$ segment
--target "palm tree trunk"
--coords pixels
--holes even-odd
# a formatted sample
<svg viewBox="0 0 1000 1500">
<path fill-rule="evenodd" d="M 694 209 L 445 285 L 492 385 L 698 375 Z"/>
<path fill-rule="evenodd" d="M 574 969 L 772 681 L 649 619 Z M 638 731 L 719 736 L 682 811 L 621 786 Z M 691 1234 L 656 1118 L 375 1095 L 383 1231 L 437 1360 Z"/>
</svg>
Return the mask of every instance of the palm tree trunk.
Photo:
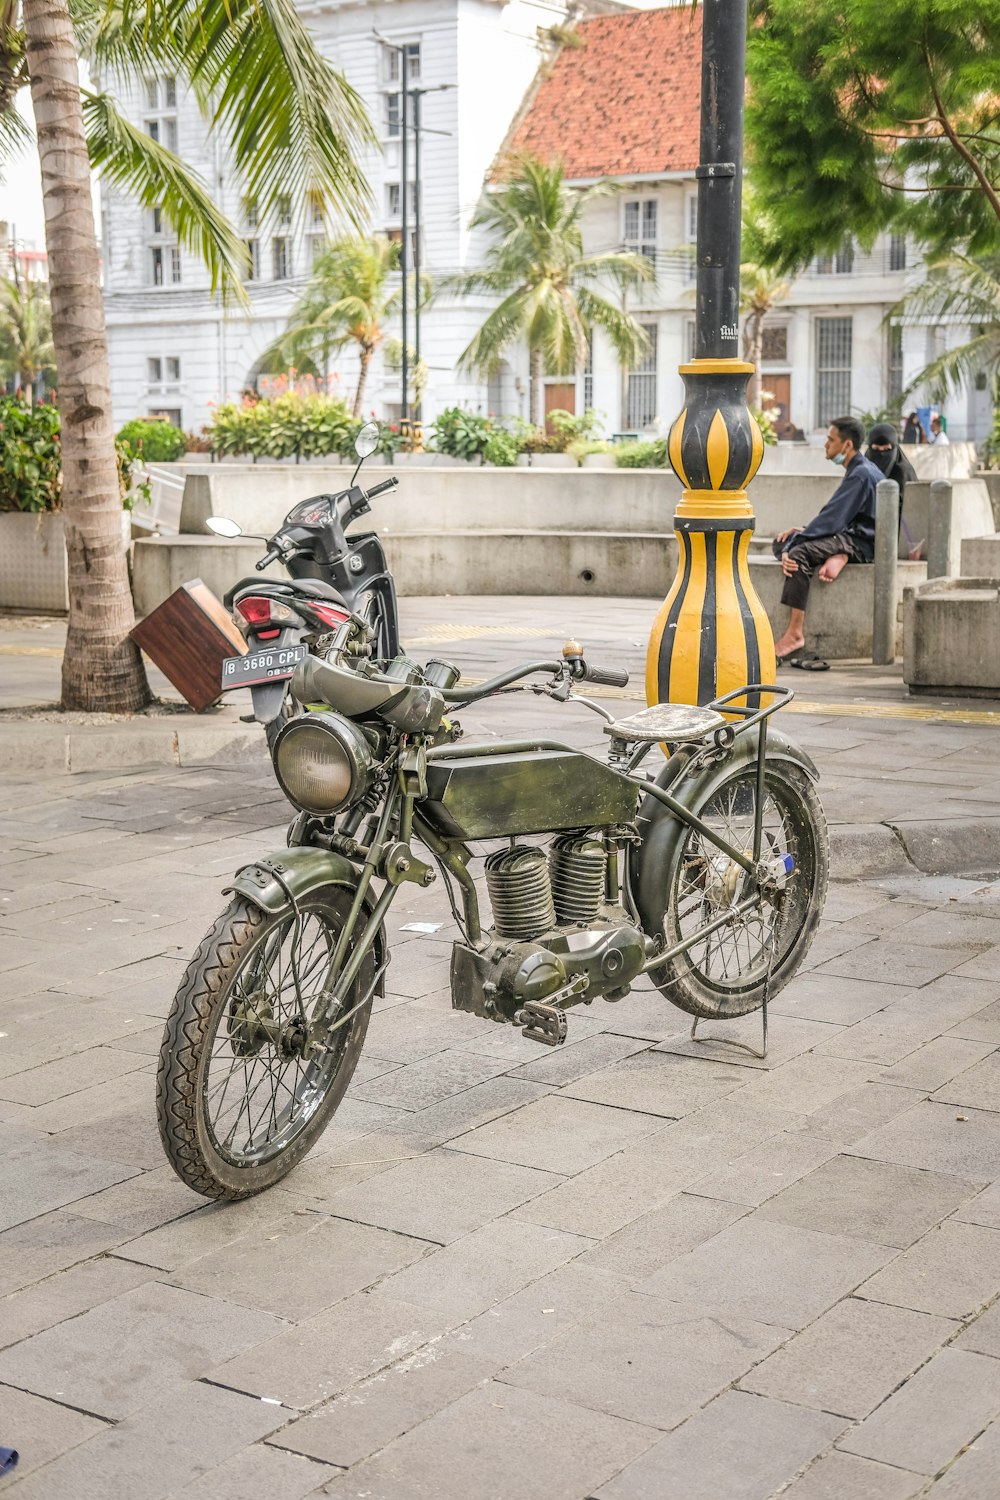
<svg viewBox="0 0 1000 1500">
<path fill-rule="evenodd" d="M 544 403 L 544 357 L 542 349 L 532 349 L 530 353 L 529 366 L 529 410 L 531 422 L 537 427 L 542 428 L 545 420 Z"/>
<path fill-rule="evenodd" d="M 110 397 L 110 376 L 100 278 L 100 258 L 93 218 L 89 163 L 83 125 L 75 35 L 66 0 L 24 0 L 24 21 L 43 190 L 53 335 L 59 380 L 64 511 L 69 583 L 69 622 L 62 677 L 62 708 L 89 711 L 134 711 L 150 702 L 150 692 L 139 652 L 129 635 L 135 620 L 121 527 L 121 507 Z"/>
<path fill-rule="evenodd" d="M 763 377 L 761 368 L 763 335 L 763 315 L 751 314 L 747 324 L 748 344 L 748 361 L 754 365 L 754 371 L 750 378 L 748 397 L 748 404 L 756 410 L 761 409 Z"/>
<path fill-rule="evenodd" d="M 355 395 L 352 415 L 356 419 L 360 417 L 363 397 L 367 379 L 368 371 L 373 351 L 362 346 L 360 353 L 360 360 L 359 377 Z"/>
</svg>

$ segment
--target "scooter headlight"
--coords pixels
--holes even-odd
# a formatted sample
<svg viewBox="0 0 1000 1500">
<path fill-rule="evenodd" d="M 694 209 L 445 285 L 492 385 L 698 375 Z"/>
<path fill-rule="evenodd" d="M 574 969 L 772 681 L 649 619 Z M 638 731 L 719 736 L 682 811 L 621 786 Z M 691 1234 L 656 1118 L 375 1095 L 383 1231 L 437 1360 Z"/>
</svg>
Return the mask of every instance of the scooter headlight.
<svg viewBox="0 0 1000 1500">
<path fill-rule="evenodd" d="M 309 712 L 292 720 L 279 731 L 273 749 L 273 763 L 277 779 L 286 796 L 299 809 L 320 816 L 333 814 L 354 805 L 365 793 L 375 773 L 376 765 L 372 748 L 362 731 L 351 721 L 337 714 Z"/>
</svg>

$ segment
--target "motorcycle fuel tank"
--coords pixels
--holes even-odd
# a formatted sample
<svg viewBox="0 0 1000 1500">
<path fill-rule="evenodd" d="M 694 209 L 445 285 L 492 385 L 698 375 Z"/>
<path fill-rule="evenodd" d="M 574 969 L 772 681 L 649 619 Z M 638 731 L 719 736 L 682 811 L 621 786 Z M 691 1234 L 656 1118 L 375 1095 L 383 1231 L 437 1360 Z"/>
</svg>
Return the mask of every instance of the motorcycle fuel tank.
<svg viewBox="0 0 1000 1500">
<path fill-rule="evenodd" d="M 527 745 L 523 750 L 484 749 L 479 754 L 435 757 L 428 765 L 428 799 L 420 805 L 423 814 L 443 836 L 473 840 L 632 822 L 636 814 L 637 788 L 602 763 L 568 748 L 534 749 Z"/>
</svg>

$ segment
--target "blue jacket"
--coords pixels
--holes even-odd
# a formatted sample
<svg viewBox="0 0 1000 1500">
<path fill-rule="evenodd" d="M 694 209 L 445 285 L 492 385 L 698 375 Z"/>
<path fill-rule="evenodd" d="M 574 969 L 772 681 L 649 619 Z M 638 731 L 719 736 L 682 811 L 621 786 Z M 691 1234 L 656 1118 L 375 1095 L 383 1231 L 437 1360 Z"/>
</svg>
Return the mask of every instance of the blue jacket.
<svg viewBox="0 0 1000 1500">
<path fill-rule="evenodd" d="M 783 553 L 801 541 L 822 538 L 845 532 L 851 536 L 867 561 L 873 561 L 874 554 L 876 485 L 886 476 L 868 459 L 859 452 L 848 464 L 840 485 L 818 514 L 806 527 L 788 537 L 782 547 Z"/>
</svg>

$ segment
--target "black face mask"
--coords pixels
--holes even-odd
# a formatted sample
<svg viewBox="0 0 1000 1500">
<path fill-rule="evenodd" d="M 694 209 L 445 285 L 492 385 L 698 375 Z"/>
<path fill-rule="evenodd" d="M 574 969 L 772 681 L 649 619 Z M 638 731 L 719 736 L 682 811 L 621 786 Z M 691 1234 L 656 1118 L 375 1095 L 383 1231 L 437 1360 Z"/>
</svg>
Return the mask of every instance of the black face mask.
<svg viewBox="0 0 1000 1500">
<path fill-rule="evenodd" d="M 889 475 L 896 464 L 899 454 L 899 443 L 897 431 L 890 423 L 880 423 L 874 425 L 868 435 L 868 446 L 865 456 L 884 474 Z M 870 446 L 874 443 L 891 446 L 880 451 Z"/>
</svg>

